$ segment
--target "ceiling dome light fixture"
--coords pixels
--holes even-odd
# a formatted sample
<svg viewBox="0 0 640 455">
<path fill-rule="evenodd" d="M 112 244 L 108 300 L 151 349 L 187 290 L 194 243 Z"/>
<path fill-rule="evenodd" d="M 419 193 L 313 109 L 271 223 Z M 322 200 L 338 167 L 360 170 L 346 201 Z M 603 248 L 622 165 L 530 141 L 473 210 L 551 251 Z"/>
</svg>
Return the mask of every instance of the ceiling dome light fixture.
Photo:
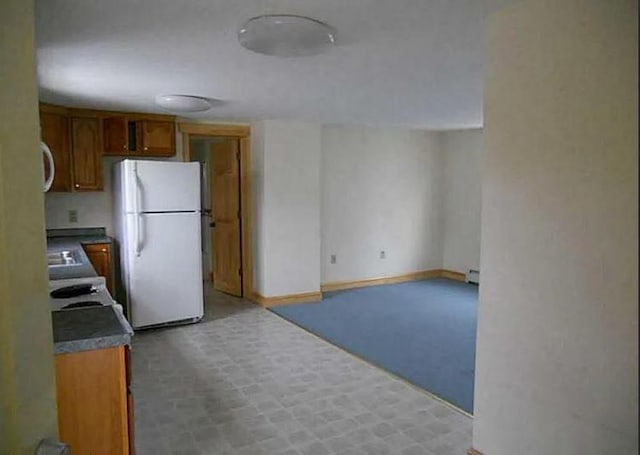
<svg viewBox="0 0 640 455">
<path fill-rule="evenodd" d="M 292 15 L 261 15 L 250 19 L 241 26 L 238 32 L 238 39 L 241 45 L 252 51 L 263 54 L 281 57 L 299 57 L 319 54 L 335 43 L 335 29 L 324 23 L 307 17 Z"/>
<path fill-rule="evenodd" d="M 211 102 L 206 98 L 188 95 L 179 95 L 171 94 L 169 95 L 158 95 L 155 100 L 158 105 L 170 111 L 177 112 L 201 112 L 209 110 L 211 107 Z"/>
</svg>

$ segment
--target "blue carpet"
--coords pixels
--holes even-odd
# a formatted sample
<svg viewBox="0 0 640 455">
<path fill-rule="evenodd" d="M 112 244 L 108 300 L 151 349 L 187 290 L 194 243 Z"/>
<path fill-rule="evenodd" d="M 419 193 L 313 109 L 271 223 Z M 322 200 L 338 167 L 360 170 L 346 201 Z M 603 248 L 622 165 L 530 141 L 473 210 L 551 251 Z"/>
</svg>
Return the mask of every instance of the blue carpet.
<svg viewBox="0 0 640 455">
<path fill-rule="evenodd" d="M 340 347 L 397 375 L 470 413 L 473 411 L 473 398 L 478 290 L 477 286 L 456 281 L 439 278 L 429 280 L 377 286 L 325 293 L 322 302 L 288 305 L 270 308 L 276 313 Z"/>
</svg>

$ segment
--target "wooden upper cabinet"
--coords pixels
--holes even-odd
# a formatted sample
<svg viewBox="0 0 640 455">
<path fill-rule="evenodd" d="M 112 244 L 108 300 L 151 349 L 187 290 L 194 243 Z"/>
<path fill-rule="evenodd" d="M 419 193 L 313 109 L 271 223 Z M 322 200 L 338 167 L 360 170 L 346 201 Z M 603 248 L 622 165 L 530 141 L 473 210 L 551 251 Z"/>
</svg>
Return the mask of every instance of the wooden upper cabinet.
<svg viewBox="0 0 640 455">
<path fill-rule="evenodd" d="M 74 180 L 74 189 L 77 191 L 99 191 L 103 190 L 102 172 L 102 148 L 101 123 L 99 118 L 85 118 L 75 117 L 71 119 L 71 138 L 72 164 Z"/>
<path fill-rule="evenodd" d="M 137 123 L 138 134 L 140 140 L 141 154 L 144 156 L 157 156 L 162 157 L 175 155 L 175 126 L 173 122 L 166 121 L 146 120 L 142 120 Z"/>
<path fill-rule="evenodd" d="M 146 156 L 167 157 L 175 155 L 175 124 L 171 121 L 146 119 L 140 118 L 140 114 L 131 114 L 132 118 L 121 116 L 108 117 L 103 119 L 104 155 L 142 157 Z"/>
<path fill-rule="evenodd" d="M 129 145 L 128 122 L 126 117 L 111 117 L 103 119 L 103 126 L 104 146 L 103 155 L 129 155 Z"/>
<path fill-rule="evenodd" d="M 64 115 L 44 112 L 40 112 L 41 139 L 50 149 L 52 153 L 55 167 L 55 173 L 53 182 L 50 191 L 63 192 L 70 192 L 72 188 L 71 161 L 71 153 L 69 141 L 69 125 L 68 118 Z M 49 175 L 50 171 L 48 162 L 45 158 L 45 174 Z"/>
</svg>

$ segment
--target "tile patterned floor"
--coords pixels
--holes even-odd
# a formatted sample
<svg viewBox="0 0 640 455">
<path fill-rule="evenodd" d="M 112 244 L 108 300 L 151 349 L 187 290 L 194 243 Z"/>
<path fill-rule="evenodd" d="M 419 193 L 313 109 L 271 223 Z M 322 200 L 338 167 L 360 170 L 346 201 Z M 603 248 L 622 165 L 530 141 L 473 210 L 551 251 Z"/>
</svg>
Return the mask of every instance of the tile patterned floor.
<svg viewBox="0 0 640 455">
<path fill-rule="evenodd" d="M 208 291 L 205 319 L 199 324 L 136 333 L 133 344 L 133 390 L 135 401 L 137 455 L 182 454 L 249 455 L 387 455 L 464 455 L 471 444 L 471 419 L 414 387 L 314 336 L 268 311 L 247 302 L 212 291 Z"/>
</svg>

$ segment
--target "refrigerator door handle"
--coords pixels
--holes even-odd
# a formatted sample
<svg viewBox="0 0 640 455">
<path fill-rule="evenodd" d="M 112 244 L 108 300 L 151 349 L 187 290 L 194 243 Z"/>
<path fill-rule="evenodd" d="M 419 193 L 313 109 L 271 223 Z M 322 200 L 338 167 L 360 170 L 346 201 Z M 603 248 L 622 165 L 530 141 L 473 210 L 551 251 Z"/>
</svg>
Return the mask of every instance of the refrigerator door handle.
<svg viewBox="0 0 640 455">
<path fill-rule="evenodd" d="M 138 173 L 137 164 L 138 163 L 134 163 L 133 168 L 134 173 L 135 189 L 134 194 L 135 192 L 134 200 L 135 208 L 134 206 L 135 220 L 134 224 L 135 226 L 135 253 L 136 257 L 139 257 L 142 249 L 141 228 L 140 198 L 140 193 L 139 195 L 141 185 Z"/>
</svg>

